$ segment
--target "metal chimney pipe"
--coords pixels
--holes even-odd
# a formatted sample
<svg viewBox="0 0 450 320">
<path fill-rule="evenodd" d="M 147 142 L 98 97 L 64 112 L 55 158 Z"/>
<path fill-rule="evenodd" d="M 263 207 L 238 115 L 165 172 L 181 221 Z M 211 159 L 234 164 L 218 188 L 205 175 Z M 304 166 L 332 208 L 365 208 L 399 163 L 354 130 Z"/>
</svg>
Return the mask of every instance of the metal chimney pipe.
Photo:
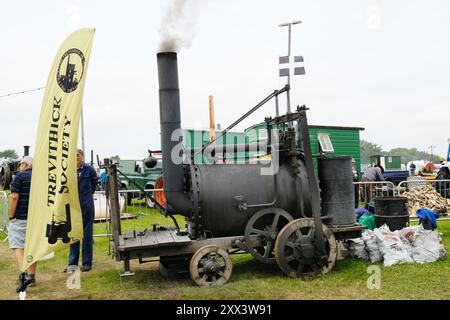
<svg viewBox="0 0 450 320">
<path fill-rule="evenodd" d="M 24 146 L 24 156 L 29 156 L 29 150 L 30 146 Z"/>
<path fill-rule="evenodd" d="M 160 113 L 161 143 L 164 191 L 166 199 L 166 210 L 171 214 L 181 214 L 186 216 L 190 214 L 190 208 L 191 204 L 187 196 L 183 191 L 183 165 L 179 159 L 172 159 L 172 152 L 177 145 L 181 142 L 181 138 L 177 141 L 172 141 L 172 133 L 177 130 L 181 130 L 180 117 L 180 100 L 178 80 L 177 55 L 175 52 L 162 52 L 157 54 L 157 58 L 159 85 Z M 174 160 L 179 162 L 179 164 L 174 163 Z"/>
</svg>

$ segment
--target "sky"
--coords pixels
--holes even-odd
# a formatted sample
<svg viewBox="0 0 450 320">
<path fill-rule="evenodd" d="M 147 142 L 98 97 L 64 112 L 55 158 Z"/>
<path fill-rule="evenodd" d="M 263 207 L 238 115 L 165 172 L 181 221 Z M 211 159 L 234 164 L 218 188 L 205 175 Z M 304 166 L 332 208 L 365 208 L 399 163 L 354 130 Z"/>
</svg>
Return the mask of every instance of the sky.
<svg viewBox="0 0 450 320">
<path fill-rule="evenodd" d="M 84 27 L 96 28 L 84 93 L 83 108 L 85 146 L 101 159 L 110 156 L 145 156 L 147 149 L 160 149 L 159 105 L 156 54 L 168 33 L 184 40 L 177 50 L 180 86 L 182 127 L 200 129 L 209 127 L 209 94 L 214 96 L 216 122 L 225 128 L 273 91 L 284 86 L 287 80 L 278 76 L 278 57 L 288 55 L 288 29 L 278 24 L 298 20 L 303 22 L 292 27 L 292 55 L 303 55 L 306 74 L 291 78 L 291 107 L 305 104 L 308 108 L 308 123 L 316 125 L 362 127 L 361 138 L 382 146 L 385 151 L 397 147 L 415 148 L 441 155 L 446 155 L 450 133 L 450 41 L 450 2 L 445 0 L 418 1 L 414 0 L 250 0 L 80 1 L 44 0 L 36 1 L 2 1 L 0 8 L 0 96 L 11 93 L 45 86 L 55 54 L 65 38 L 76 29 Z M 23 145 L 30 145 L 33 152 L 44 90 L 0 98 L 0 150 L 12 149 L 22 156 Z M 270 102 L 235 129 L 240 131 L 275 114 L 274 102 Z M 181 10 L 172 15 L 170 9 L 175 4 L 184 4 Z M 286 98 L 280 97 L 281 112 L 286 112 Z"/>
</svg>

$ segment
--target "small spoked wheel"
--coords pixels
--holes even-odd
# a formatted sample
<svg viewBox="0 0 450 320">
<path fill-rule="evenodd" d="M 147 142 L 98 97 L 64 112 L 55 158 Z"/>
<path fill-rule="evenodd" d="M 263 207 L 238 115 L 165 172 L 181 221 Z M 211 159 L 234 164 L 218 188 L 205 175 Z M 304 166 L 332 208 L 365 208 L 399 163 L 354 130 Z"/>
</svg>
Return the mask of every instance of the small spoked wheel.
<svg viewBox="0 0 450 320">
<path fill-rule="evenodd" d="M 280 230 L 294 218 L 287 212 L 279 208 L 272 207 L 261 210 L 255 213 L 250 219 L 247 224 L 244 237 L 246 250 L 257 260 L 263 263 L 270 264 L 275 264 L 274 248 L 276 239 Z M 254 246 L 251 239 L 255 234 L 259 239 L 262 245 Z"/>
<path fill-rule="evenodd" d="M 213 245 L 209 245 L 201 248 L 195 252 L 191 259 L 189 269 L 190 275 L 193 282 L 199 286 L 216 286 L 225 284 L 231 277 L 233 267 L 230 255 L 226 250 Z"/>
<path fill-rule="evenodd" d="M 277 238 L 275 246 L 275 253 L 276 261 L 281 270 L 290 277 L 296 278 L 300 277 L 315 276 L 329 272 L 334 266 L 336 262 L 338 253 L 336 240 L 333 233 L 329 228 L 322 224 L 325 241 L 325 248 L 327 261 L 323 261 L 317 254 L 318 251 L 314 220 L 310 218 L 301 218 L 293 221 L 286 225 L 280 232 Z"/>
</svg>

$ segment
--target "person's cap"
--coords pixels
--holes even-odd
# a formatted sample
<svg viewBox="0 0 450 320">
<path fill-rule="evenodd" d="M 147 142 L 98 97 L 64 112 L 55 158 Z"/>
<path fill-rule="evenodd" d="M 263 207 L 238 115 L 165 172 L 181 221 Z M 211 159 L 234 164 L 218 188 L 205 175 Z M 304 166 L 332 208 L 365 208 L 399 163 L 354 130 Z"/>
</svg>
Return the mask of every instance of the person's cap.
<svg viewBox="0 0 450 320">
<path fill-rule="evenodd" d="M 27 166 L 32 167 L 33 158 L 30 156 L 25 156 L 20 160 L 20 164 L 25 163 Z"/>
<path fill-rule="evenodd" d="M 439 156 L 439 161 L 441 162 L 445 161 L 445 158 L 441 156 Z"/>
</svg>

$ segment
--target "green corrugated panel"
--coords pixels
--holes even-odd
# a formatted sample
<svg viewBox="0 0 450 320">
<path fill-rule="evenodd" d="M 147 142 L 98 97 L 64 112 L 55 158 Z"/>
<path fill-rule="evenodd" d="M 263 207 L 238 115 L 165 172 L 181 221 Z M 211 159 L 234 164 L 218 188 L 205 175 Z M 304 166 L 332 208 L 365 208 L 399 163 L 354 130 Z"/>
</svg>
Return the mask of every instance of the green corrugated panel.
<svg viewBox="0 0 450 320">
<path fill-rule="evenodd" d="M 333 147 L 335 151 L 334 156 L 347 156 L 351 157 L 355 159 L 355 164 L 359 175 L 361 174 L 360 169 L 361 162 L 360 151 L 360 135 L 359 133 L 360 129 L 356 128 L 347 128 L 343 127 L 337 128 L 328 128 L 309 126 L 309 132 L 312 154 L 318 154 L 319 150 L 318 133 L 322 133 L 329 134 Z M 314 158 L 314 167 L 317 171 L 317 162 Z"/>
</svg>

